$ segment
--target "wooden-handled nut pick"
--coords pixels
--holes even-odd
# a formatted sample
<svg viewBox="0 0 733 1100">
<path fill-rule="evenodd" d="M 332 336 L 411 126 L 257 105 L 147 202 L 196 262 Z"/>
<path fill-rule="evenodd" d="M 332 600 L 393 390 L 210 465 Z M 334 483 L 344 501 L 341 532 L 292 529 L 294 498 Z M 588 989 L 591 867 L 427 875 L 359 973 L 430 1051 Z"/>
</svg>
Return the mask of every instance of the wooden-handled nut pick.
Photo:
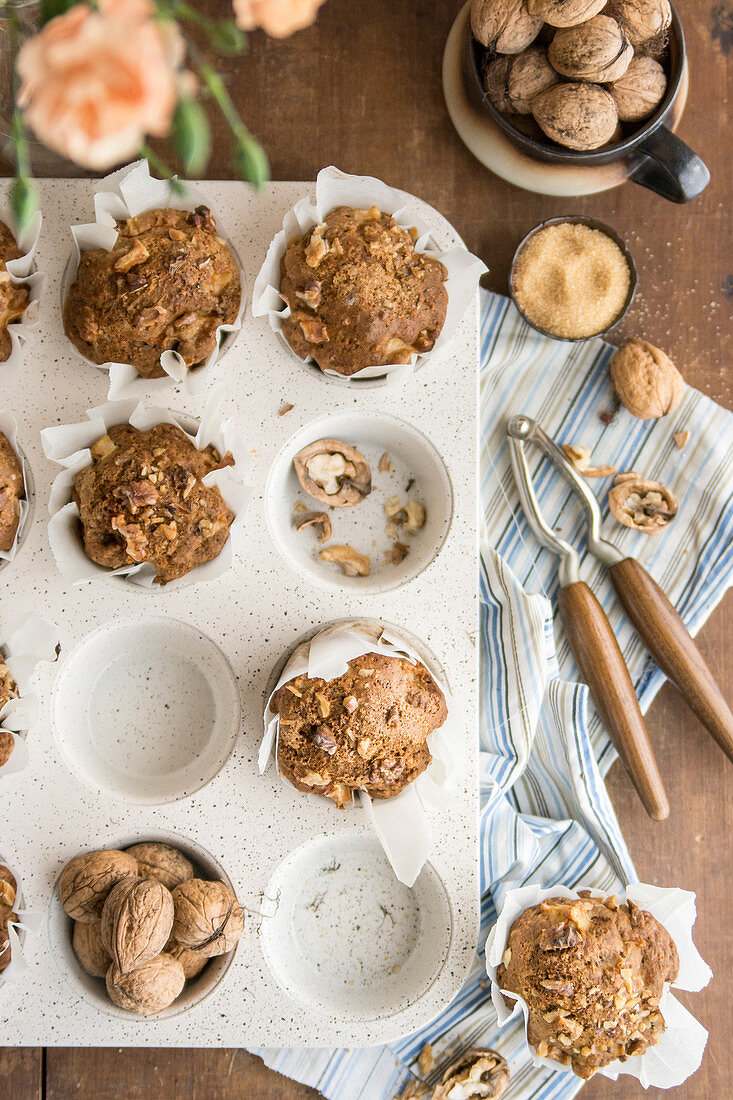
<svg viewBox="0 0 733 1100">
<path fill-rule="evenodd" d="M 572 548 L 547 527 L 539 512 L 524 452 L 524 442 L 532 441 L 540 447 L 579 498 L 588 524 L 587 542 L 590 553 L 608 569 L 616 593 L 627 615 L 651 654 L 728 757 L 733 762 L 733 714 L 679 615 L 663 592 L 637 560 L 625 556 L 611 543 L 601 537 L 601 514 L 597 498 L 561 450 L 532 419 L 526 416 L 514 416 L 507 425 L 512 462 L 521 500 L 529 522 L 542 541 L 557 553 L 561 554 L 559 610 L 571 646 L 601 715 L 613 736 L 622 737 L 622 731 L 614 726 L 616 702 L 609 701 L 607 687 L 599 673 L 599 661 L 606 667 L 610 658 L 588 648 L 592 636 L 597 638 L 600 647 L 608 649 L 611 643 L 602 641 L 609 633 L 617 650 L 618 646 L 605 616 L 590 591 L 584 592 L 572 583 L 577 577 L 577 556 Z M 636 784 L 635 774 L 627 758 L 627 766 Z M 610 722 L 606 712 L 609 707 L 614 713 Z M 599 625 L 598 613 L 603 616 L 604 625 Z M 618 745 L 622 757 L 629 753 Z M 571 579 L 563 580 L 564 561 L 566 574 Z"/>
</svg>

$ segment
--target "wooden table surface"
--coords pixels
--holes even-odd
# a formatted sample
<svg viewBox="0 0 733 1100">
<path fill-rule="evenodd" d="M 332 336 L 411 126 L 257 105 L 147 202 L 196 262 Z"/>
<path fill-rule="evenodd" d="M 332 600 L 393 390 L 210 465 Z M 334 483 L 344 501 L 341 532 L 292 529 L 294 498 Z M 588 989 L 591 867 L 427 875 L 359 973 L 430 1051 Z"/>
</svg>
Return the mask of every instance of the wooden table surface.
<svg viewBox="0 0 733 1100">
<path fill-rule="evenodd" d="M 689 0 L 682 13 L 691 67 L 691 94 L 679 133 L 706 159 L 713 180 L 703 197 L 687 207 L 672 205 L 633 184 L 586 200 L 557 200 L 514 189 L 486 171 L 466 150 L 451 127 L 443 101 L 440 78 L 442 47 L 462 0 L 328 0 L 315 26 L 283 42 L 253 35 L 248 57 L 226 63 L 232 93 L 248 124 L 268 148 L 273 179 L 311 180 L 319 168 L 332 162 L 346 171 L 373 174 L 415 193 L 439 208 L 489 266 L 488 287 L 504 291 L 511 254 L 525 231 L 542 218 L 573 212 L 593 214 L 613 225 L 629 242 L 640 270 L 639 293 L 624 330 L 665 347 L 691 384 L 727 407 L 733 407 L 733 379 L 724 351 L 730 354 L 729 315 L 733 285 L 730 224 L 731 162 L 725 115 L 727 52 L 731 37 L 731 10 L 727 0 Z M 666 1094 L 678 1100 L 702 1100 L 730 1095 L 733 1072 L 733 1024 L 729 991 L 733 962 L 733 938 L 728 927 L 733 795 L 733 770 L 668 684 L 654 703 L 647 720 L 673 810 L 668 821 L 654 824 L 645 815 L 622 769 L 616 764 L 608 777 L 610 793 L 641 880 L 694 890 L 699 898 L 695 941 L 717 976 L 702 994 L 680 996 L 711 1033 L 701 1070 L 683 1086 Z M 0 1096 L 9 1100 L 174 1100 L 303 1100 L 318 1094 L 272 1073 L 245 1051 L 7 1049 L 0 1053 Z M 729 699 L 733 699 L 733 670 L 726 648 L 733 639 L 733 599 L 729 596 L 700 632 L 700 647 Z M 585 1086 L 585 1100 L 657 1100 L 660 1091 L 645 1092 L 628 1077 L 614 1084 L 601 1077 Z M 217 128 L 216 150 L 207 175 L 230 178 L 226 133 Z M 198 7 L 225 14 L 226 0 L 204 0 Z"/>
</svg>

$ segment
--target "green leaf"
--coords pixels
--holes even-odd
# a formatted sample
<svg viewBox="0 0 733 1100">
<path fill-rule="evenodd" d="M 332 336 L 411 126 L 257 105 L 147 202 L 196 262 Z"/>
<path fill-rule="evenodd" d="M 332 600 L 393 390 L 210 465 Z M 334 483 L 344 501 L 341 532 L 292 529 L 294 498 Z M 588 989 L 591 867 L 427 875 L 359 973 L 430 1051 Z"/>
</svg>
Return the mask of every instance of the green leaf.
<svg viewBox="0 0 733 1100">
<path fill-rule="evenodd" d="M 233 158 L 234 166 L 241 178 L 245 179 L 252 183 L 255 187 L 260 188 L 269 178 L 269 163 L 265 152 L 261 145 L 252 137 L 237 137 Z"/>
<path fill-rule="evenodd" d="M 38 208 L 38 200 L 36 188 L 31 179 L 24 177 L 18 177 L 14 182 L 11 193 L 11 203 L 18 229 L 22 233 Z"/>
<path fill-rule="evenodd" d="M 215 21 L 211 20 L 206 26 L 207 37 L 212 48 L 222 55 L 233 56 L 242 54 L 247 48 L 247 36 L 231 21 Z"/>
<path fill-rule="evenodd" d="M 183 163 L 187 175 L 199 175 L 208 161 L 211 149 L 211 137 L 208 119 L 201 105 L 195 99 L 185 98 L 179 100 L 173 117 L 172 134 L 174 145 Z"/>
<path fill-rule="evenodd" d="M 77 0 L 42 0 L 41 7 L 41 20 L 44 25 L 49 21 L 59 15 L 63 14 L 77 4 Z"/>
</svg>

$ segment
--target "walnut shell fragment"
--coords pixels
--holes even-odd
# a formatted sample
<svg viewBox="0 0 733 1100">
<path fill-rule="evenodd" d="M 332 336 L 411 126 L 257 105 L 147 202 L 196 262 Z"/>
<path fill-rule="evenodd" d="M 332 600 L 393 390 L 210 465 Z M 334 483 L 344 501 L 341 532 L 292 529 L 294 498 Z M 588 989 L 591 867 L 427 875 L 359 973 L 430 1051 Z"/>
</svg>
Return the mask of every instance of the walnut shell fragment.
<svg viewBox="0 0 733 1100">
<path fill-rule="evenodd" d="M 471 0 L 470 21 L 472 33 L 481 44 L 489 49 L 502 54 L 519 54 L 535 39 L 542 26 L 542 20 L 530 16 L 525 0 Z"/>
<path fill-rule="evenodd" d="M 183 946 L 195 951 L 208 958 L 229 952 L 235 948 L 243 931 L 244 921 L 243 912 L 236 898 L 224 883 L 190 879 L 173 890 L 174 914 L 172 933 L 174 939 Z"/>
<path fill-rule="evenodd" d="M 561 83 L 550 88 L 536 97 L 532 105 L 532 114 L 546 136 L 560 144 L 577 151 L 587 151 L 600 147 L 613 139 L 618 121 L 617 109 L 613 98 L 608 91 L 593 84 L 583 83 Z"/>
<path fill-rule="evenodd" d="M 617 81 L 613 83 L 609 89 L 616 103 L 619 119 L 625 122 L 636 122 L 648 118 L 656 109 L 664 97 L 667 86 L 667 78 L 663 68 L 657 61 L 650 57 L 640 56 L 633 59 L 624 75 Z"/>
<path fill-rule="evenodd" d="M 138 865 L 133 856 L 117 850 L 101 850 L 79 855 L 67 864 L 59 880 L 59 897 L 66 912 L 72 919 L 85 923 L 101 921 L 102 910 L 107 897 L 113 887 L 122 880 L 132 877 L 137 878 Z"/>
<path fill-rule="evenodd" d="M 368 462 L 354 447 L 334 439 L 321 439 L 309 444 L 294 456 L 293 463 L 297 477 L 304 491 L 322 503 L 334 507 L 351 507 L 361 502 L 371 491 L 371 471 Z"/>
<path fill-rule="evenodd" d="M 645 340 L 633 338 L 624 343 L 615 353 L 610 363 L 610 375 L 618 397 L 626 408 L 639 419 L 660 418 L 674 411 L 680 404 L 685 388 L 683 377 L 666 354 Z"/>
<path fill-rule="evenodd" d="M 678 510 L 678 504 L 670 490 L 658 482 L 627 476 L 623 476 L 609 491 L 609 507 L 613 516 L 623 525 L 650 535 L 661 533 L 673 520 Z"/>
<path fill-rule="evenodd" d="M 179 961 L 166 954 L 160 954 L 129 973 L 124 974 L 113 965 L 109 969 L 106 976 L 106 987 L 111 1000 L 119 1007 L 142 1016 L 154 1015 L 168 1007 L 182 991 L 185 981 L 183 967 Z"/>
<path fill-rule="evenodd" d="M 83 923 L 75 921 L 72 936 L 72 947 L 77 960 L 84 971 L 92 977 L 105 978 L 112 962 L 110 955 L 102 943 L 101 932 L 101 922 Z"/>
<path fill-rule="evenodd" d="M 324 512 L 314 512 L 312 511 L 302 514 L 295 524 L 296 530 L 301 531 L 308 527 L 320 527 L 320 531 L 318 531 L 318 539 L 321 543 L 326 542 L 332 537 L 332 527 L 330 517 Z"/>
<path fill-rule="evenodd" d="M 169 845 L 155 842 L 143 842 L 126 849 L 127 854 L 131 855 L 137 860 L 139 877 L 144 878 L 151 878 L 163 884 L 169 891 L 182 882 L 194 877 L 194 866 L 179 850 Z"/>
<path fill-rule="evenodd" d="M 527 0 L 527 6 L 530 14 L 553 27 L 567 27 L 584 23 L 602 11 L 606 4 L 606 0 Z"/>
<path fill-rule="evenodd" d="M 582 80 L 600 83 L 616 81 L 626 72 L 634 53 L 634 49 L 620 25 L 610 16 L 598 15 L 578 26 L 559 28 L 548 48 L 548 59 L 556 71 L 572 80 Z"/>
<path fill-rule="evenodd" d="M 115 966 L 123 974 L 127 974 L 161 953 L 170 936 L 174 915 L 173 899 L 169 890 L 159 882 L 151 878 L 139 879 L 130 878 L 120 882 L 110 892 L 102 910 L 101 927 L 101 939 Z"/>
<path fill-rule="evenodd" d="M 433 1100 L 452 1100 L 456 1097 L 464 1097 L 468 1100 L 476 1100 L 480 1097 L 484 1100 L 494 1100 L 503 1095 L 509 1084 L 509 1070 L 506 1060 L 495 1051 L 488 1049 L 473 1049 L 468 1051 L 445 1071 L 440 1084 L 436 1088 L 433 1095 Z"/>
<path fill-rule="evenodd" d="M 370 576 L 370 558 L 348 545 L 333 545 L 321 551 L 320 556 L 322 560 L 339 564 L 346 576 Z"/>
</svg>

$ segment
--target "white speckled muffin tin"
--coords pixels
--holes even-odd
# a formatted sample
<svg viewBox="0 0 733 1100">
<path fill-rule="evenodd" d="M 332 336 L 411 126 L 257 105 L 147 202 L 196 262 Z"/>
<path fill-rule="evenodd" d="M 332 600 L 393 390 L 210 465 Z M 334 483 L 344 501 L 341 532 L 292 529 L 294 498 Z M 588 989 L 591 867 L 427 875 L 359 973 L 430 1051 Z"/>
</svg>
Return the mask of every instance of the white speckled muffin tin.
<svg viewBox="0 0 733 1100">
<path fill-rule="evenodd" d="M 60 284 L 72 245 L 69 225 L 91 219 L 93 186 L 88 180 L 39 181 L 45 220 L 37 257 L 50 282 L 41 301 L 39 335 L 25 348 L 25 365 L 3 372 L 1 405 L 16 415 L 19 441 L 35 479 L 35 510 L 19 554 L 0 573 L 0 643 L 17 615 L 33 610 L 57 624 L 62 648 L 58 664 L 41 666 L 37 679 L 41 721 L 28 737 L 29 767 L 2 779 L 1 850 L 22 872 L 26 907 L 42 914 L 43 932 L 25 937 L 28 973 L 18 982 L 0 982 L 0 1044 L 142 1046 L 367 1045 L 389 1041 L 429 1022 L 457 992 L 473 959 L 478 931 L 477 648 L 477 302 L 465 313 L 447 352 L 404 381 L 349 389 L 299 365 L 278 341 L 266 318 L 254 319 L 247 308 L 241 332 L 211 374 L 227 388 L 221 412 L 235 417 L 252 457 L 254 490 L 242 550 L 224 574 L 206 583 L 153 591 L 115 580 L 73 587 L 62 580 L 49 547 L 47 501 L 57 467 L 42 455 L 39 434 L 43 427 L 76 421 L 107 398 L 107 375 L 83 362 L 60 328 Z M 325 623 L 365 617 L 404 627 L 434 652 L 465 717 L 465 775 L 449 808 L 430 811 L 434 853 L 411 891 L 396 880 L 360 808 L 340 812 L 329 800 L 300 794 L 279 779 L 273 767 L 261 778 L 256 768 L 265 693 L 273 672 L 298 642 Z M 64 863 L 82 851 L 171 836 L 201 862 L 222 865 L 246 910 L 245 930 L 233 961 L 187 987 L 185 1005 L 148 1020 L 104 1010 L 59 939 L 64 920 L 53 894 Z M 374 474 L 372 530 L 358 517 L 333 514 L 334 542 L 373 538 L 374 574 L 362 584 L 318 560 L 313 529 L 294 535 L 290 527 L 296 488 L 287 463 L 295 449 L 332 431 L 367 450 L 373 463 L 384 449 L 394 455 L 394 475 Z M 259 196 L 238 181 L 200 184 L 215 214 L 221 211 L 250 287 L 284 214 L 313 185 L 274 182 Z M 401 493 L 403 473 L 415 478 L 413 495 L 425 505 L 429 520 L 399 567 L 380 563 L 387 542 L 379 503 Z M 455 232 L 435 210 L 415 201 L 442 249 L 460 243 Z M 168 407 L 199 416 L 210 386 L 194 398 L 171 384 Z"/>
</svg>

